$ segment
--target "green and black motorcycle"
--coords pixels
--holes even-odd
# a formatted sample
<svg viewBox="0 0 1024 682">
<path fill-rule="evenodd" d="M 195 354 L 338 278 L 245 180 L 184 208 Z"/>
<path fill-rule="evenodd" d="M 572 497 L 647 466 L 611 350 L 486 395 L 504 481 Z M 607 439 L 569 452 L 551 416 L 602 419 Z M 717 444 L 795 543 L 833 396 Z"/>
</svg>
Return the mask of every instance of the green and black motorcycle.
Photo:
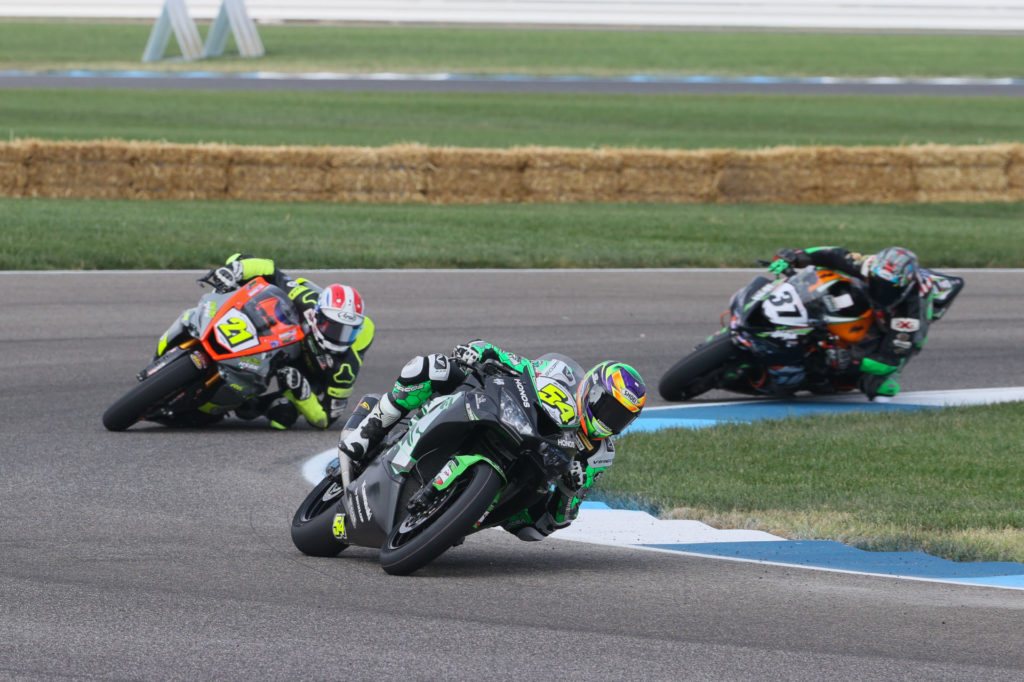
<svg viewBox="0 0 1024 682">
<path fill-rule="evenodd" d="M 367 468 L 349 482 L 350 461 L 342 454 L 343 483 L 324 477 L 295 512 L 291 528 L 292 541 L 305 555 L 336 556 L 350 544 L 380 549 L 380 563 L 387 573 L 405 576 L 421 568 L 472 533 L 502 524 L 548 495 L 556 479 L 568 470 L 575 445 L 576 416 L 575 391 L 583 371 L 567 356 L 548 353 L 534 364 L 523 362 L 523 374 L 493 361 L 471 368 L 466 383 L 454 394 L 436 397 L 406 421 L 394 426 Z M 379 397 L 370 395 L 361 400 L 344 428 L 353 428 Z"/>
</svg>

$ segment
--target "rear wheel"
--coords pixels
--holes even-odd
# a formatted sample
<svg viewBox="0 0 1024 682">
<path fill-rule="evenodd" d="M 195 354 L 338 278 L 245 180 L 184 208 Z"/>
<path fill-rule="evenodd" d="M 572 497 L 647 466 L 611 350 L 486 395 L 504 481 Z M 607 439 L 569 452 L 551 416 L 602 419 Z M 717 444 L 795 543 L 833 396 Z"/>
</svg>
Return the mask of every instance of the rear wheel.
<svg viewBox="0 0 1024 682">
<path fill-rule="evenodd" d="M 202 370 L 196 366 L 188 353 L 184 353 L 152 375 L 140 382 L 108 408 L 102 418 L 104 426 L 110 431 L 123 431 L 141 419 L 157 407 L 185 389 L 202 377 Z"/>
<path fill-rule="evenodd" d="M 304 500 L 294 515 L 291 528 L 291 537 L 296 547 L 305 554 L 313 556 L 332 557 L 337 555 L 349 545 L 335 536 L 335 518 L 344 490 L 341 485 L 335 483 L 328 478 L 324 478 Z"/>
<path fill-rule="evenodd" d="M 721 371 L 726 363 L 737 355 L 737 350 L 728 333 L 722 333 L 696 348 L 693 352 L 683 358 L 670 368 L 661 378 L 659 384 L 659 393 L 665 400 L 674 401 L 687 400 L 715 388 Z"/>
<path fill-rule="evenodd" d="M 472 530 L 473 526 L 483 515 L 501 489 L 502 477 L 490 464 L 479 462 L 472 467 L 435 498 L 428 508 L 413 514 L 408 514 L 395 525 L 381 549 L 380 561 L 384 570 L 391 575 L 408 575 L 432 561 L 455 544 Z"/>
</svg>

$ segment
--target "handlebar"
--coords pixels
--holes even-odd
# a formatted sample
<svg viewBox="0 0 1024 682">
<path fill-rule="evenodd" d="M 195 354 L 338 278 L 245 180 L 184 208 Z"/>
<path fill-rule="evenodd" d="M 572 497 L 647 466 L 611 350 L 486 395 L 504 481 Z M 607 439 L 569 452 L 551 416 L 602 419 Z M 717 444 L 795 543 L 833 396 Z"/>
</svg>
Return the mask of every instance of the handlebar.
<svg viewBox="0 0 1024 682">
<path fill-rule="evenodd" d="M 452 358 L 455 363 L 461 368 L 480 377 L 503 375 L 508 376 L 518 376 L 517 372 L 498 360 L 488 359 L 475 363 L 469 363 L 457 358 Z"/>
</svg>

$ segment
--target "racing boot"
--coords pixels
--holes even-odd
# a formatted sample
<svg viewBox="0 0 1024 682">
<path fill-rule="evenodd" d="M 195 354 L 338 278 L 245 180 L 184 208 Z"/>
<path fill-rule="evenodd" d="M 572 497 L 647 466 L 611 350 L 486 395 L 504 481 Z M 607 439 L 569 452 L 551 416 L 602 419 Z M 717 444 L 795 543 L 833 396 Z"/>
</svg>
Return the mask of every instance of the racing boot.
<svg viewBox="0 0 1024 682">
<path fill-rule="evenodd" d="M 272 428 L 279 430 L 286 430 L 292 427 L 298 419 L 299 413 L 297 409 L 288 398 L 282 396 L 273 400 L 265 412 L 265 416 L 269 421 Z"/>
<path fill-rule="evenodd" d="M 346 454 L 353 462 L 362 467 L 368 463 L 368 453 L 381 443 L 389 430 L 404 414 L 402 410 L 394 405 L 389 395 L 385 395 L 371 408 L 358 424 L 350 429 L 343 431 L 338 447 L 340 452 Z"/>
</svg>

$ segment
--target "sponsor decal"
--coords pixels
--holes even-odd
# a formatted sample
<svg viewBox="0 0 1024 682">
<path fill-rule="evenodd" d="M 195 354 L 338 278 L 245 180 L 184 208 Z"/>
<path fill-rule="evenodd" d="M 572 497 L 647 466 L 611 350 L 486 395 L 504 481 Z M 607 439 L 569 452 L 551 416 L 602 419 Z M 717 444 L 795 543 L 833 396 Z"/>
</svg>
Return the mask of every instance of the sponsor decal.
<svg viewBox="0 0 1024 682">
<path fill-rule="evenodd" d="M 361 508 L 361 499 L 359 495 L 355 493 L 352 498 L 356 513 L 354 517 L 355 524 L 358 526 L 364 519 L 364 515 Z"/>
<path fill-rule="evenodd" d="M 261 364 L 260 358 L 250 356 L 237 359 L 237 367 L 241 370 L 251 372 L 258 372 L 260 368 Z"/>
<path fill-rule="evenodd" d="M 361 486 L 360 491 L 365 514 L 365 521 L 369 521 L 373 517 L 372 511 L 368 502 L 368 498 L 366 488 L 368 482 L 364 481 Z"/>
<path fill-rule="evenodd" d="M 592 468 L 606 468 L 612 465 L 614 458 L 614 453 L 609 447 L 607 450 L 601 449 L 591 457 L 586 463 Z"/>
<path fill-rule="evenodd" d="M 432 483 L 436 488 L 441 489 L 452 475 L 454 462 L 449 461 L 438 473 Z"/>
<path fill-rule="evenodd" d="M 207 368 L 207 360 L 205 354 L 198 352 L 192 352 L 191 355 L 191 360 L 196 367 L 196 368 L 201 370 Z"/>
<path fill-rule="evenodd" d="M 897 318 L 893 317 L 891 321 L 891 329 L 898 331 L 915 332 L 920 329 L 920 320 L 913 318 Z"/>
<path fill-rule="evenodd" d="M 332 532 L 335 538 L 342 541 L 347 540 L 347 532 L 345 522 L 345 513 L 339 513 L 335 515 L 332 527 Z"/>
<path fill-rule="evenodd" d="M 519 378 L 515 378 L 514 382 L 518 390 L 523 406 L 528 408 L 530 404 L 523 382 Z"/>
<path fill-rule="evenodd" d="M 446 370 L 448 366 L 448 362 L 447 358 L 443 355 L 439 354 L 434 354 L 434 369 L 441 371 Z"/>
</svg>

